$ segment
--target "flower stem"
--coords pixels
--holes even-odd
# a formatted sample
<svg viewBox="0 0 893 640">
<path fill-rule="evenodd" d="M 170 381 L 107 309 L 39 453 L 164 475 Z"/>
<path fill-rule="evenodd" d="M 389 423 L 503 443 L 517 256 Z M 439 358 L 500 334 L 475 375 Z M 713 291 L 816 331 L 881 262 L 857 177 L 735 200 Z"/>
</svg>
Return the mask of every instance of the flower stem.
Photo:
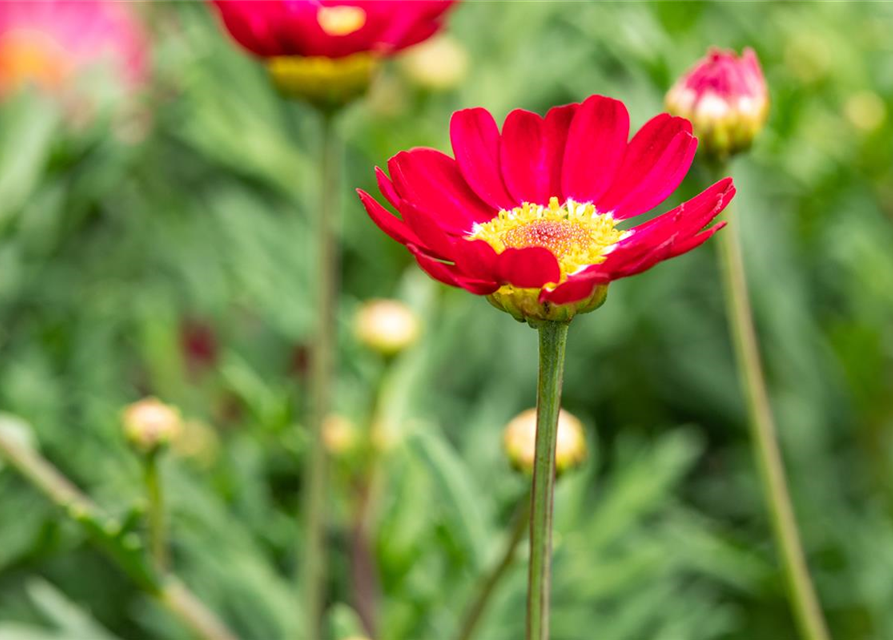
<svg viewBox="0 0 893 640">
<path fill-rule="evenodd" d="M 527 640 L 549 640 L 549 605 L 551 578 L 551 558 L 552 520 L 555 474 L 555 460 L 557 440 L 557 425 L 559 412 L 568 324 L 548 321 L 539 325 L 539 368 L 537 402 L 537 424 L 534 467 L 531 500 L 530 545 L 527 611 Z"/>
<path fill-rule="evenodd" d="M 338 165 L 338 142 L 335 130 L 335 113 L 322 112 L 321 149 L 320 199 L 316 217 L 316 235 L 318 290 L 316 327 L 311 359 L 310 402 L 310 447 L 305 469 L 306 541 L 302 553 L 307 640 L 319 640 L 322 636 L 322 617 L 326 576 L 325 547 L 325 515 L 327 467 L 326 452 L 322 436 L 322 426 L 329 410 L 334 344 L 336 295 L 338 278 L 337 250 L 335 236 L 339 186 Z"/>
<path fill-rule="evenodd" d="M 499 561 L 483 579 L 478 587 L 476 596 L 467 610 L 457 640 L 470 640 L 473 636 L 476 629 L 497 587 L 515 560 L 518 547 L 530 525 L 530 497 L 526 494 L 519 504 L 515 514 L 512 528 L 503 553 Z"/>
<path fill-rule="evenodd" d="M 751 438 L 777 545 L 780 551 L 790 598 L 802 637 L 807 640 L 826 640 L 830 638 L 809 572 L 802 546 L 788 487 L 762 367 L 749 297 L 738 230 L 737 220 L 729 215 L 727 228 L 719 233 L 721 268 L 723 274 L 727 314 L 734 345 L 739 373 L 748 404 Z"/>
<path fill-rule="evenodd" d="M 0 457 L 5 458 L 21 475 L 81 526 L 94 542 L 100 548 L 143 590 L 157 600 L 197 637 L 203 640 L 233 640 L 237 638 L 209 608 L 172 575 L 162 578 L 146 560 L 143 548 L 133 540 L 132 534 L 105 513 L 34 449 L 19 443 L 0 430 Z"/>
<path fill-rule="evenodd" d="M 163 493 L 159 468 L 159 451 L 152 451 L 144 456 L 144 481 L 146 486 L 148 503 L 149 543 L 156 570 L 162 574 L 169 569 L 169 560 L 167 543 Z"/>
</svg>

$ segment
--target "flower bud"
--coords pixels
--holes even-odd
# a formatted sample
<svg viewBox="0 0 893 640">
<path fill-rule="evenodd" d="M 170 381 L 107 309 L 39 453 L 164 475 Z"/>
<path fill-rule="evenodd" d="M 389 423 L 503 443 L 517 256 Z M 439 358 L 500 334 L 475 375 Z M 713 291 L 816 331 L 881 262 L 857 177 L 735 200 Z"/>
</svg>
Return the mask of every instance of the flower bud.
<svg viewBox="0 0 893 640">
<path fill-rule="evenodd" d="M 355 333 L 360 343 L 384 356 L 394 356 L 415 343 L 420 333 L 420 322 L 414 311 L 404 303 L 394 300 L 380 299 L 369 301 L 362 305 L 355 319 Z"/>
<path fill-rule="evenodd" d="M 422 88 L 438 91 L 445 91 L 457 87 L 467 75 L 469 60 L 467 51 L 455 40 L 447 35 L 441 35 L 420 44 L 406 52 L 400 61 L 401 69 L 411 81 Z"/>
<path fill-rule="evenodd" d="M 505 451 L 513 467 L 527 474 L 532 474 L 534 465 L 536 437 L 536 409 L 528 409 L 519 414 L 508 423 L 503 434 Z M 556 476 L 577 467 L 586 459 L 587 451 L 584 430 L 580 420 L 563 409 L 559 413 L 556 452 Z"/>
<path fill-rule="evenodd" d="M 732 51 L 713 49 L 678 81 L 667 94 L 666 103 L 668 111 L 691 121 L 702 150 L 717 158 L 723 158 L 748 148 L 756 136 L 762 129 L 768 116 L 769 102 L 768 89 L 758 60 L 753 50 L 748 47 L 740 57 Z"/>
<path fill-rule="evenodd" d="M 127 438 L 132 445 L 144 453 L 151 453 L 170 443 L 178 437 L 182 430 L 182 419 L 179 410 L 160 401 L 153 397 L 148 397 L 126 407 L 123 412 L 122 421 L 124 431 Z"/>
<path fill-rule="evenodd" d="M 354 448 L 357 443 L 358 436 L 356 428 L 352 422 L 343 416 L 333 414 L 328 416 L 323 423 L 322 428 L 322 438 L 326 449 L 332 456 L 339 456 L 348 453 Z"/>
</svg>

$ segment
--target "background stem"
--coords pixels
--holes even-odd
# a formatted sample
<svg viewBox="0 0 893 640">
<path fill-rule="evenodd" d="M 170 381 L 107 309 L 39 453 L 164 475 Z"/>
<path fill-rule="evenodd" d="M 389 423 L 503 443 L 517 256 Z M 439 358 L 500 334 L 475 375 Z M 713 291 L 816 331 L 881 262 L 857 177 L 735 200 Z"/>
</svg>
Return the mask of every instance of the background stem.
<svg viewBox="0 0 893 640">
<path fill-rule="evenodd" d="M 534 469 L 531 500 L 530 551 L 527 612 L 527 640 L 549 640 L 549 604 L 551 580 L 551 552 L 552 520 L 555 474 L 555 459 L 557 440 L 557 424 L 559 412 L 568 323 L 544 322 L 539 327 L 539 368 L 537 402 L 537 426 Z"/>
<path fill-rule="evenodd" d="M 317 315 L 314 342 L 311 352 L 310 409 L 309 429 L 310 445 L 305 467 L 306 543 L 300 557 L 303 563 L 303 582 L 307 628 L 307 640 L 320 640 L 326 576 L 325 514 L 327 467 L 326 452 L 322 436 L 322 425 L 329 411 L 335 327 L 335 309 L 338 272 L 336 238 L 339 184 L 338 167 L 338 144 L 335 128 L 335 114 L 322 111 L 321 142 L 321 165 L 319 204 L 316 213 L 316 247 L 318 259 L 317 273 L 319 285 L 316 309 Z"/>
<path fill-rule="evenodd" d="M 163 494 L 159 469 L 159 451 L 151 451 L 144 456 L 144 479 L 147 491 L 148 507 L 149 539 L 150 547 L 156 570 L 162 574 L 168 570 L 169 564 Z"/>
<path fill-rule="evenodd" d="M 68 480 L 59 470 L 32 448 L 18 443 L 0 430 L 0 454 L 27 480 L 79 524 L 100 548 L 141 588 L 158 601 L 198 638 L 205 640 L 238 640 L 236 636 L 184 585 L 172 575 L 162 580 L 145 559 L 143 547 L 131 544 L 131 535 L 121 529 L 120 523 L 103 513 L 101 509 Z"/>
<path fill-rule="evenodd" d="M 515 560 L 518 547 L 524 536 L 525 532 L 529 531 L 530 517 L 530 495 L 525 495 L 521 500 L 516 511 L 511 531 L 503 552 L 498 563 L 484 576 L 477 589 L 476 596 L 465 613 L 457 640 L 470 640 L 473 636 L 476 629 L 497 587 Z"/>
<path fill-rule="evenodd" d="M 829 640 L 829 635 L 807 566 L 786 481 L 783 461 L 777 439 L 776 430 L 763 373 L 748 293 L 737 222 L 734 216 L 728 216 L 728 227 L 718 233 L 728 319 L 733 340 L 740 377 L 747 401 L 751 438 L 776 541 L 780 552 L 794 614 L 802 636 L 809 640 Z"/>
</svg>

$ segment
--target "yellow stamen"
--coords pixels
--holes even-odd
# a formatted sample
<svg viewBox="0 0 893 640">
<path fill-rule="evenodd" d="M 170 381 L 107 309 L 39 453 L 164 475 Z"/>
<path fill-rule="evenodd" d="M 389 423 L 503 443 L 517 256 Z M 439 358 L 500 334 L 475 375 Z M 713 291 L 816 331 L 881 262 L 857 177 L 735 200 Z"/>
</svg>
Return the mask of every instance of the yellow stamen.
<svg viewBox="0 0 893 640">
<path fill-rule="evenodd" d="M 345 36 L 355 32 L 362 28 L 366 22 L 366 12 L 361 8 L 354 6 L 336 6 L 332 7 L 321 7 L 318 9 L 317 16 L 318 23 L 325 33 L 331 36 Z"/>
<path fill-rule="evenodd" d="M 511 210 L 501 210 L 496 218 L 484 224 L 476 225 L 467 240 L 485 240 L 499 254 L 507 248 L 543 247 L 550 250 L 558 259 L 563 281 L 571 274 L 586 266 L 603 262 L 607 254 L 616 243 L 632 232 L 616 229 L 616 222 L 611 214 L 599 214 L 593 205 L 588 203 L 577 203 L 570 199 L 561 206 L 557 197 L 552 197 L 547 207 L 526 202 Z"/>
</svg>

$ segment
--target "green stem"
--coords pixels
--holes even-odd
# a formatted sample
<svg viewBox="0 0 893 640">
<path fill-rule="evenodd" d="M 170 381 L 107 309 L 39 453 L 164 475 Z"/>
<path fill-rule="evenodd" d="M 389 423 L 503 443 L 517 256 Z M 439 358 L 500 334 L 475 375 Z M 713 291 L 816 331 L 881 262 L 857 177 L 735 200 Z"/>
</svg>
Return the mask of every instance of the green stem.
<svg viewBox="0 0 893 640">
<path fill-rule="evenodd" d="M 310 383 L 310 399 L 311 403 L 309 425 L 311 445 L 305 468 L 306 543 L 302 553 L 307 640 L 319 640 L 322 635 L 322 618 L 326 577 L 325 544 L 324 540 L 327 467 L 326 452 L 322 436 L 322 425 L 329 411 L 336 316 L 335 311 L 338 272 L 336 238 L 339 184 L 338 167 L 338 142 L 335 130 L 335 114 L 325 111 L 322 115 L 321 140 L 321 166 L 320 201 L 316 213 L 316 246 L 318 258 L 317 274 L 319 287 L 316 308 L 317 314 Z"/>
<path fill-rule="evenodd" d="M 499 561 L 483 579 L 477 589 L 477 594 L 465 614 L 457 640 L 470 640 L 473 636 L 476 629 L 497 587 L 513 563 L 517 554 L 518 547 L 523 538 L 525 533 L 529 531 L 530 497 L 526 495 L 521 501 L 515 514 L 512 528 L 503 553 Z"/>
<path fill-rule="evenodd" d="M 203 640 L 238 640 L 236 636 L 191 592 L 173 576 L 162 579 L 145 558 L 144 551 L 134 534 L 121 526 L 120 522 L 109 517 L 50 463 L 30 447 L 20 444 L 0 429 L 0 453 L 21 475 L 81 526 L 94 542 L 143 590 L 157 600 L 197 637 Z"/>
<path fill-rule="evenodd" d="M 153 451 L 144 456 L 144 479 L 147 491 L 148 505 L 149 543 L 156 570 L 163 575 L 169 569 L 169 560 L 166 533 L 166 526 L 163 495 L 159 467 L 159 451 Z"/>
<path fill-rule="evenodd" d="M 733 339 L 739 373 L 747 400 L 752 442 L 777 545 L 780 551 L 790 598 L 802 637 L 808 640 L 829 640 L 829 635 L 807 565 L 786 480 L 784 466 L 763 373 L 748 292 L 737 221 L 730 215 L 727 228 L 718 233 L 728 319 Z"/>
<path fill-rule="evenodd" d="M 557 425 L 559 412 L 568 323 L 544 322 L 539 325 L 539 368 L 537 402 L 537 425 L 534 468 L 531 499 L 530 552 L 527 609 L 527 640 L 549 640 L 549 604 L 551 580 L 551 560 L 552 520 L 555 474 L 555 460 L 557 440 Z"/>
</svg>

